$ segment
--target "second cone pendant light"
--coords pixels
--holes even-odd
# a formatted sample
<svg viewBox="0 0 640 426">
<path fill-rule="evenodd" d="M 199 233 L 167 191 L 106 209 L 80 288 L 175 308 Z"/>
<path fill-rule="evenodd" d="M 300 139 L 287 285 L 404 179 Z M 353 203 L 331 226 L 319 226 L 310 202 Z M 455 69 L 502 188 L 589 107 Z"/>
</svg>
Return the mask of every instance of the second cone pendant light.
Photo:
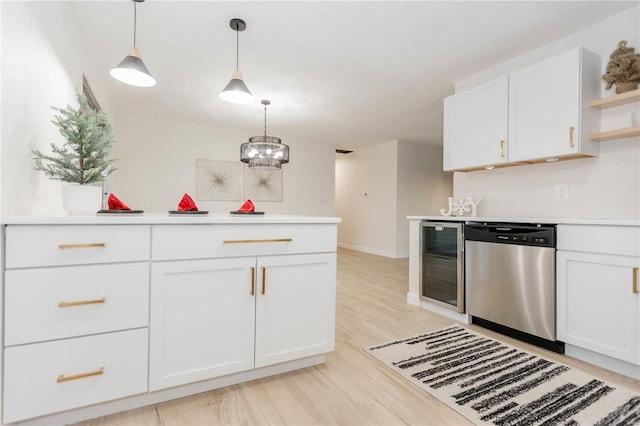
<svg viewBox="0 0 640 426">
<path fill-rule="evenodd" d="M 228 102 L 241 104 L 244 103 L 248 103 L 253 101 L 253 96 L 247 87 L 243 80 L 243 78 L 238 66 L 239 46 L 239 32 L 246 30 L 246 23 L 241 19 L 233 18 L 230 22 L 230 26 L 236 33 L 236 68 L 232 75 L 232 79 L 231 80 L 219 95 L 221 99 Z"/>
<path fill-rule="evenodd" d="M 133 42 L 133 46 L 127 56 L 115 67 L 110 72 L 111 76 L 117 80 L 129 85 L 141 87 L 149 87 L 154 86 L 156 82 L 142 60 L 139 50 L 136 45 L 137 16 L 136 11 L 136 4 L 145 0 L 132 0 L 134 7 L 134 19 Z"/>
</svg>

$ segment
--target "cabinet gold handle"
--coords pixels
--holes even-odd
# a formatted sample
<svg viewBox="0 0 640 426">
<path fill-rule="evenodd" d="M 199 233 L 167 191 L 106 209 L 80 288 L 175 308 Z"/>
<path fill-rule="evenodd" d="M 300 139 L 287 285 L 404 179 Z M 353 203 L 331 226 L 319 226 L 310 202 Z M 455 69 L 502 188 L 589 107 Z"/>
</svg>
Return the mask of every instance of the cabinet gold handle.
<svg viewBox="0 0 640 426">
<path fill-rule="evenodd" d="M 106 247 L 106 243 L 83 243 L 81 244 L 59 244 L 58 247 L 60 249 L 65 249 L 84 248 L 92 248 L 99 247 L 103 248 Z"/>
<path fill-rule="evenodd" d="M 505 157 L 504 152 L 504 148 L 505 142 L 504 140 L 500 140 L 500 157 L 503 158 Z"/>
<path fill-rule="evenodd" d="M 268 243 L 287 242 L 291 242 L 293 238 L 281 238 L 279 239 L 258 239 L 236 240 L 225 240 L 224 239 L 223 244 L 235 244 L 256 243 Z"/>
<path fill-rule="evenodd" d="M 63 301 L 59 302 L 58 307 L 63 308 L 77 306 L 93 304 L 104 304 L 107 298 L 103 297 L 99 299 L 85 300 L 69 302 Z"/>
<path fill-rule="evenodd" d="M 571 148 L 575 147 L 574 142 L 574 132 L 575 128 L 573 127 L 569 127 L 569 145 Z"/>
<path fill-rule="evenodd" d="M 251 267 L 251 287 L 250 294 L 251 296 L 255 295 L 255 268 L 253 267 Z"/>
<path fill-rule="evenodd" d="M 638 275 L 639 267 L 634 267 L 633 270 L 632 289 L 632 293 L 637 294 L 639 293 L 638 282 Z"/>
<path fill-rule="evenodd" d="M 101 367 L 99 370 L 87 372 L 69 376 L 61 375 L 58 376 L 57 381 L 59 383 L 75 380 L 90 377 L 104 374 L 104 367 Z"/>
<path fill-rule="evenodd" d="M 261 294 L 264 295 L 265 295 L 266 290 L 265 292 L 266 271 L 266 267 L 262 266 L 264 267 L 261 267 L 262 271 L 262 279 Z"/>
</svg>

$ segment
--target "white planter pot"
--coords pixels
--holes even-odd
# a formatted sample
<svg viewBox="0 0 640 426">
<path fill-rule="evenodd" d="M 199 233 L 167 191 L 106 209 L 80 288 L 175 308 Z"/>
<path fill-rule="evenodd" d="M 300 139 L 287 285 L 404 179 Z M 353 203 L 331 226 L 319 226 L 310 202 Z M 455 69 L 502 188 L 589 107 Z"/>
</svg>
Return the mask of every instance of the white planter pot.
<svg viewBox="0 0 640 426">
<path fill-rule="evenodd" d="M 98 186 L 74 184 L 67 184 L 62 187 L 62 194 L 63 208 L 71 215 L 83 215 L 94 214 L 101 209 L 102 201 L 102 188 Z"/>
</svg>

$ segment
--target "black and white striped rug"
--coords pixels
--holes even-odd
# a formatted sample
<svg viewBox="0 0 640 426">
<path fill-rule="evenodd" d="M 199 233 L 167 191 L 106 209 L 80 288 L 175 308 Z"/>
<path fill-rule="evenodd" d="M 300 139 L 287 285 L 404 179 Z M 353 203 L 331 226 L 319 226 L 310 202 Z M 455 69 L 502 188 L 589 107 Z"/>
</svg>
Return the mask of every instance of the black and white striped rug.
<svg viewBox="0 0 640 426">
<path fill-rule="evenodd" d="M 366 351 L 411 381 L 453 408 L 477 424 L 520 425 L 640 425 L 640 395 L 633 391 L 598 379 L 584 372 L 543 358 L 458 326 L 451 327 L 367 348 Z"/>
</svg>

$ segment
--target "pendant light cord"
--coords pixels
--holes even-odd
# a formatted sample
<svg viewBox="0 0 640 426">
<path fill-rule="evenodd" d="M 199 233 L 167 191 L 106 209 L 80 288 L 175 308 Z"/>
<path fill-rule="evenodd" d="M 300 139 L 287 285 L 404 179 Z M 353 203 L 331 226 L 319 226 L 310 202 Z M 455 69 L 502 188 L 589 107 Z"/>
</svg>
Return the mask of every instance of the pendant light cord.
<svg viewBox="0 0 640 426">
<path fill-rule="evenodd" d="M 134 7 L 134 29 L 133 46 L 136 47 L 136 33 L 137 27 L 136 29 L 137 23 L 137 13 L 136 2 L 135 0 L 133 1 Z"/>
<path fill-rule="evenodd" d="M 268 141 L 267 140 L 267 105 L 265 102 L 264 107 L 264 142 Z"/>
<path fill-rule="evenodd" d="M 239 24 L 236 24 L 236 34 L 237 38 L 236 49 L 236 70 L 239 70 Z"/>
</svg>

